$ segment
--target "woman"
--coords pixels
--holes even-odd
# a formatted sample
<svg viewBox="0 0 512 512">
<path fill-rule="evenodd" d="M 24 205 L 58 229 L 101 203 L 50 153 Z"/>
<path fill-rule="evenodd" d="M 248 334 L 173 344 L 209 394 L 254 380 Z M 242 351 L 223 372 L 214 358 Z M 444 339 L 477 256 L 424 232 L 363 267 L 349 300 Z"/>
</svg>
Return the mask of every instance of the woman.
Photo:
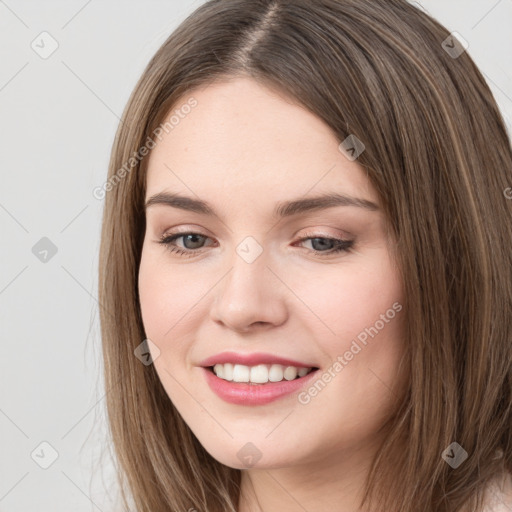
<svg viewBox="0 0 512 512">
<path fill-rule="evenodd" d="M 127 105 L 113 148 L 106 190 L 100 261 L 100 300 L 109 421 L 125 497 L 139 511 L 234 511 L 303 510 L 435 512 L 508 510 L 512 505 L 512 371 L 512 245 L 510 240 L 512 153 L 505 126 L 489 88 L 461 43 L 434 19 L 401 0 L 212 0 L 199 7 L 164 43 L 146 68 Z"/>
</svg>

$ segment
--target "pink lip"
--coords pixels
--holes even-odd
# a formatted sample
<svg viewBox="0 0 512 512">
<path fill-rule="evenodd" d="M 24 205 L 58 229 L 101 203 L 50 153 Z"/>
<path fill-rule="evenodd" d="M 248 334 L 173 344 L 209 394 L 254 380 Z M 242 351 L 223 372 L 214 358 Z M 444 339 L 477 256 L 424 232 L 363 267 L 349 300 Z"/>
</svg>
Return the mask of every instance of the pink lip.
<svg viewBox="0 0 512 512">
<path fill-rule="evenodd" d="M 239 364 L 247 366 L 254 366 L 260 364 L 280 364 L 284 366 L 290 366 L 310 368 L 318 367 L 313 363 L 306 362 L 306 363 L 265 353 L 259 353 L 245 354 L 232 352 L 228 351 L 229 352 L 223 352 L 208 358 L 199 363 L 199 366 L 206 367 L 214 366 L 216 364 L 221 364 L 228 363 Z"/>
<path fill-rule="evenodd" d="M 297 391 L 304 386 L 315 377 L 318 370 L 312 371 L 303 377 L 289 381 L 284 380 L 280 382 L 269 382 L 265 384 L 235 383 L 217 377 L 209 368 L 201 368 L 204 374 L 207 382 L 211 389 L 223 400 L 230 403 L 240 405 L 263 405 L 271 402 Z"/>
</svg>

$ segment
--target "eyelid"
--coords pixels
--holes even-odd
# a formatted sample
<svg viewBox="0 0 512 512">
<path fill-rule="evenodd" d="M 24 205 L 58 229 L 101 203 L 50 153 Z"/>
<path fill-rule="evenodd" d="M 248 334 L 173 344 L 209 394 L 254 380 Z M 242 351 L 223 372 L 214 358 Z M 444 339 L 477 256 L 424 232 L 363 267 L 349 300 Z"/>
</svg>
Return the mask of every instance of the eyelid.
<svg viewBox="0 0 512 512">
<path fill-rule="evenodd" d="M 206 237 L 213 238 L 211 235 L 207 234 L 203 228 L 193 225 L 177 225 L 177 227 L 172 226 L 167 228 L 164 230 L 158 230 L 158 233 L 161 233 L 160 237 L 164 237 L 177 234 L 187 234 L 191 232 L 202 235 Z"/>
<path fill-rule="evenodd" d="M 302 230 L 306 230 L 306 232 L 300 235 L 299 240 L 310 237 L 323 238 L 340 238 L 344 240 L 350 240 L 356 237 L 352 234 L 338 228 L 331 228 L 336 229 L 337 233 L 330 234 L 324 231 L 320 228 L 316 229 L 309 227 L 305 228 L 298 229 L 293 235 L 292 238 L 297 238 Z M 173 235 L 182 234 L 184 235 L 192 232 L 211 239 L 214 237 L 204 232 L 203 228 L 197 227 L 193 225 L 179 225 L 176 229 L 172 226 L 162 231 L 159 238 L 164 238 Z"/>
<path fill-rule="evenodd" d="M 305 233 L 293 243 L 294 245 L 302 243 L 309 240 L 320 239 L 329 240 L 335 243 L 335 247 L 327 251 L 321 251 L 313 249 L 305 249 L 309 253 L 313 253 L 313 255 L 327 260 L 331 257 L 335 257 L 341 254 L 349 254 L 353 252 L 354 245 L 356 241 L 355 237 L 336 236 L 327 235 L 317 232 Z M 166 231 L 160 238 L 157 243 L 164 245 L 166 249 L 183 257 L 193 257 L 197 255 L 201 255 L 204 251 L 204 247 L 197 250 L 191 249 L 182 249 L 171 244 L 176 240 L 189 235 L 196 235 L 210 240 L 214 240 L 213 238 L 203 234 L 197 230 L 180 230 L 169 233 Z M 215 246 L 215 242 L 211 245 Z"/>
<path fill-rule="evenodd" d="M 300 235 L 301 238 L 307 237 L 328 238 L 334 238 L 346 240 L 353 239 L 355 236 L 345 231 L 338 229 L 336 233 L 329 233 L 324 230 L 320 228 L 316 229 L 312 228 L 305 228 L 306 232 Z M 299 233 L 303 230 L 299 230 L 298 234 Z"/>
</svg>

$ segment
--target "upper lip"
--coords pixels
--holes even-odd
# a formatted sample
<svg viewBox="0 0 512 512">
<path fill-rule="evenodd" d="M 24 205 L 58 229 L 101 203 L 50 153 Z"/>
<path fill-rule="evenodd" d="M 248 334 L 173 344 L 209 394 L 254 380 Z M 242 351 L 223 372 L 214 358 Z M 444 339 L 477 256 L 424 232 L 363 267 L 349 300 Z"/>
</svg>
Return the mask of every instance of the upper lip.
<svg viewBox="0 0 512 512">
<path fill-rule="evenodd" d="M 227 351 L 217 354 L 206 359 L 199 363 L 200 366 L 205 367 L 209 367 L 218 364 L 230 363 L 248 366 L 253 366 L 261 364 L 279 364 L 285 366 L 291 366 L 309 368 L 316 368 L 316 366 L 307 362 L 300 362 L 295 360 L 266 353 L 256 353 L 246 354 Z"/>
</svg>

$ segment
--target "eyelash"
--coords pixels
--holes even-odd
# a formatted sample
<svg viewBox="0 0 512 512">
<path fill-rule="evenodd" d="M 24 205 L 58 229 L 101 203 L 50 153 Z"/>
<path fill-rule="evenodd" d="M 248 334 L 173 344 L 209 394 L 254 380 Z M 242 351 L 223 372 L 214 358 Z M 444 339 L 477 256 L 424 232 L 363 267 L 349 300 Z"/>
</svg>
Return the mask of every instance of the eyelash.
<svg viewBox="0 0 512 512">
<path fill-rule="evenodd" d="M 303 242 L 312 239 L 319 239 L 332 241 L 336 243 L 335 247 L 327 251 L 309 250 L 319 256 L 324 257 L 343 252 L 348 253 L 352 251 L 354 240 L 346 240 L 328 237 L 315 236 L 314 234 L 308 233 L 296 242 Z M 191 235 L 199 235 L 200 237 L 209 238 L 205 235 L 195 232 L 185 232 L 183 233 L 177 233 L 169 235 L 165 234 L 157 243 L 164 245 L 166 249 L 173 253 L 187 257 L 191 257 L 201 252 L 200 248 L 196 250 L 190 249 L 182 249 L 170 244 L 180 238 Z"/>
</svg>

